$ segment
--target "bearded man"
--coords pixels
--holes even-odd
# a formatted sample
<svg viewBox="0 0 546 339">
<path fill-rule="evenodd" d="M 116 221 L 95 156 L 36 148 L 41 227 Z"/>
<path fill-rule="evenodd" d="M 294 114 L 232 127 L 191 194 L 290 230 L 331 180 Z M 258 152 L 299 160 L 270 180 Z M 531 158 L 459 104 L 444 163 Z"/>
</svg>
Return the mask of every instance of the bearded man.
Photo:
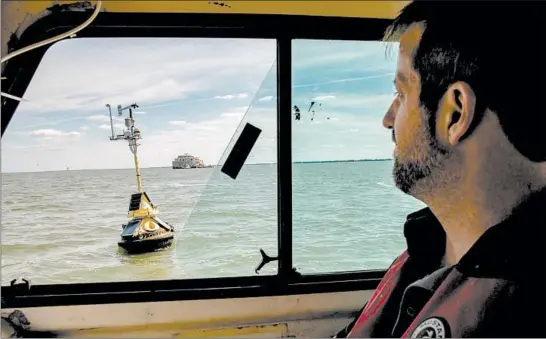
<svg viewBox="0 0 546 339">
<path fill-rule="evenodd" d="M 393 176 L 396 187 L 423 202 L 429 207 L 409 215 L 404 226 L 407 248 L 393 263 L 363 310 L 347 328 L 338 333 L 336 337 L 546 337 L 546 108 L 542 102 L 546 94 L 546 6 L 544 2 L 528 2 L 414 1 L 404 8 L 387 31 L 386 40 L 399 40 L 397 68 L 395 77 L 396 97 L 384 116 L 383 126 L 391 130 L 395 146 Z"/>
</svg>

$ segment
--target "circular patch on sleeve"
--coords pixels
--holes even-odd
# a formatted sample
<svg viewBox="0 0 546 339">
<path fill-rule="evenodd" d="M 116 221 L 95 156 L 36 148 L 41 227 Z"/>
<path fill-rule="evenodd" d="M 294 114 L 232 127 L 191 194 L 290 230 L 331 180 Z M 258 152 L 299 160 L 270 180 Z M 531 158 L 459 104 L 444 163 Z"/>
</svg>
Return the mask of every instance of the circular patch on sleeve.
<svg viewBox="0 0 546 339">
<path fill-rule="evenodd" d="M 412 333 L 410 337 L 413 338 L 449 338 L 449 328 L 446 322 L 441 319 L 436 317 L 432 317 L 425 320 L 418 325 Z"/>
</svg>

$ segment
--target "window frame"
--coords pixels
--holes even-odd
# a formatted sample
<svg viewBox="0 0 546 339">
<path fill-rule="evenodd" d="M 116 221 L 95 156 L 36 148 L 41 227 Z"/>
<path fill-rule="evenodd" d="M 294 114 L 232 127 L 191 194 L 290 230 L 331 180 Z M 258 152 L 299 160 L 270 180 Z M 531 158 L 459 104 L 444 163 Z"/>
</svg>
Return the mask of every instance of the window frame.
<svg viewBox="0 0 546 339">
<path fill-rule="evenodd" d="M 25 283 L 13 283 L 9 286 L 1 286 L 2 308 L 17 308 L 117 303 L 251 297 L 349 291 L 373 289 L 378 285 L 386 270 L 370 270 L 301 275 L 294 270 L 292 258 L 292 130 L 291 109 L 292 39 L 378 41 L 391 20 L 371 18 L 351 18 L 269 14 L 127 13 L 101 12 L 94 22 L 84 30 L 78 33 L 78 37 L 139 38 L 252 38 L 273 39 L 277 40 L 277 118 L 278 270 L 276 275 L 186 279 L 32 285 Z M 20 39 L 12 37 L 8 43 L 10 52 L 74 28 L 89 17 L 91 11 L 81 12 L 66 11 L 53 13 L 40 19 L 25 30 Z M 51 44 L 33 50 L 8 61 L 3 72 L 2 91 L 22 98 L 43 56 Z M 18 105 L 18 101 L 2 98 L 2 137 Z"/>
</svg>

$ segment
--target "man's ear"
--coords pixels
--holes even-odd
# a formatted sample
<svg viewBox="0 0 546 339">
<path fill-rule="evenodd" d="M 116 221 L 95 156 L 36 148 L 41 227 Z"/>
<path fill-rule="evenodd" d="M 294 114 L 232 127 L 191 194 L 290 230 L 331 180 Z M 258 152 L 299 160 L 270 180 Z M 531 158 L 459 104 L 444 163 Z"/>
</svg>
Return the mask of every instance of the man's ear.
<svg viewBox="0 0 546 339">
<path fill-rule="evenodd" d="M 439 110 L 437 118 L 437 135 L 446 143 L 453 146 L 458 144 L 469 129 L 474 118 L 476 106 L 476 99 L 475 94 L 471 87 L 465 82 L 460 81 L 450 85 L 443 97 L 442 102 L 439 106 Z"/>
</svg>

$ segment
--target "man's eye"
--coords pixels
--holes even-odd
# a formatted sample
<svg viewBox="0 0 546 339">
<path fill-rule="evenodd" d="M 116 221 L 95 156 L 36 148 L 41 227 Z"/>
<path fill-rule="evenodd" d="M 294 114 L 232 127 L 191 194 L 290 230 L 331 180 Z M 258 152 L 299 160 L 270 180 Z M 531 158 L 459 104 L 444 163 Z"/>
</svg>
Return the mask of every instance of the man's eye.
<svg viewBox="0 0 546 339">
<path fill-rule="evenodd" d="M 403 93 L 396 91 L 394 94 L 397 99 L 403 99 Z"/>
</svg>

